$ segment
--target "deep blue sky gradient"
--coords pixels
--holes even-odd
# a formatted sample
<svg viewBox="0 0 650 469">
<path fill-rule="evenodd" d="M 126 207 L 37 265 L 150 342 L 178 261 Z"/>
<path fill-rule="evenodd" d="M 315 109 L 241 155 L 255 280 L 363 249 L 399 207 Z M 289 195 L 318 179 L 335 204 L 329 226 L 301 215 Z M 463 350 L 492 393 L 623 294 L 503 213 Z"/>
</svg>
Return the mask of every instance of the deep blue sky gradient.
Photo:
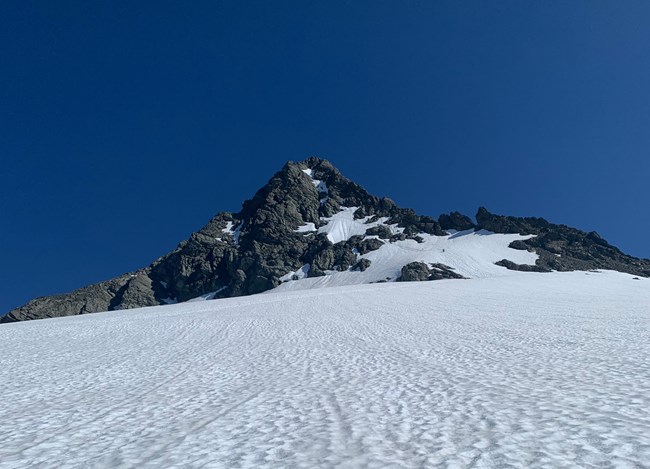
<svg viewBox="0 0 650 469">
<path fill-rule="evenodd" d="M 63 292 L 147 265 L 224 209 L 235 211 L 286 162 L 314 155 L 329 158 L 343 173 L 377 195 L 387 195 L 401 205 L 432 216 L 455 209 L 473 216 L 480 204 L 497 213 L 541 217 L 599 233 L 628 253 L 648 258 L 650 144 L 650 1 L 574 1 L 570 2 L 470 1 L 316 1 L 68 2 L 5 0 L 0 5 L 0 243 L 0 313 L 41 295 Z"/>
</svg>

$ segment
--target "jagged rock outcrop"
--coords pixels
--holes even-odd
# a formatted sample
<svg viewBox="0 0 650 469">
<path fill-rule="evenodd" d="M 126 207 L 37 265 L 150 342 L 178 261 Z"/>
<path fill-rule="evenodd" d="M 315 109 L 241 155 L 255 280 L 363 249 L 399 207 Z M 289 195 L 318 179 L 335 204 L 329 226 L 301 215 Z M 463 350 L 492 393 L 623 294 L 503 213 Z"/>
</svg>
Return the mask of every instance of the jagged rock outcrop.
<svg viewBox="0 0 650 469">
<path fill-rule="evenodd" d="M 77 315 L 100 311 L 107 311 L 116 308 L 112 307 L 119 303 L 126 287 L 135 274 L 125 274 L 117 278 L 82 288 L 71 293 L 37 298 L 20 307 L 13 310 L 1 318 L 0 322 L 9 322 L 54 317 L 66 315 Z M 63 310 L 67 314 L 60 314 Z"/>
<path fill-rule="evenodd" d="M 370 259 L 365 258 L 361 258 L 352 268 L 353 272 L 357 270 L 362 272 L 366 270 L 370 267 L 371 263 Z"/>
<path fill-rule="evenodd" d="M 600 237 L 596 232 L 586 232 L 560 224 L 553 224 L 542 218 L 504 216 L 492 214 L 486 208 L 480 207 L 476 216 L 478 229 L 483 229 L 497 233 L 514 233 L 536 235 L 530 239 L 513 241 L 510 245 L 511 249 L 528 250 L 539 254 L 534 270 L 527 266 L 520 266 L 506 260 L 501 261 L 497 264 L 513 270 L 549 272 L 553 271 L 592 270 L 597 269 L 612 270 L 650 277 L 650 260 L 635 258 L 625 254 Z"/>
<path fill-rule="evenodd" d="M 430 265 L 429 271 L 430 275 L 429 280 L 455 279 L 463 279 L 466 278 L 454 271 L 453 267 L 448 266 L 440 263 L 434 263 Z"/>
<path fill-rule="evenodd" d="M 402 268 L 400 277 L 396 278 L 398 282 L 425 281 L 448 279 L 463 279 L 464 277 L 454 272 L 452 268 L 443 264 L 436 264 L 428 265 L 423 262 L 411 262 Z"/>
<path fill-rule="evenodd" d="M 441 215 L 439 219 L 417 215 L 413 210 L 400 208 L 390 199 L 376 197 L 345 177 L 326 160 L 313 157 L 298 163 L 289 162 L 236 213 L 223 211 L 170 252 L 143 269 L 61 295 L 38 298 L 0 318 L 0 323 L 156 305 L 185 301 L 209 293 L 214 299 L 264 292 L 294 278 L 325 276 L 337 271 L 364 272 L 374 264 L 364 256 L 389 244 L 410 240 L 421 243 L 426 236 L 446 236 L 448 231 L 487 230 L 499 233 L 536 234 L 533 238 L 511 242 L 511 249 L 535 251 L 539 256 L 536 266 L 519 265 L 506 259 L 497 263 L 508 269 L 528 271 L 611 269 L 650 277 L 650 261 L 627 256 L 594 233 L 585 233 L 563 225 L 553 225 L 540 218 L 519 218 L 494 215 L 483 208 L 479 209 L 476 225 L 469 217 L 456 212 Z M 416 262 L 405 265 L 399 278 L 403 281 L 463 278 L 448 265 Z M 320 229 L 342 214 L 360 222 L 361 230 L 353 233 L 337 234 Z"/>
<path fill-rule="evenodd" d="M 526 272 L 551 272 L 551 270 L 537 265 L 519 264 L 516 263 L 507 259 L 502 259 L 502 260 L 495 263 L 495 264 L 506 268 L 510 270 L 514 270 Z"/>
<path fill-rule="evenodd" d="M 401 271 L 401 276 L 396 280 L 399 281 L 405 282 L 416 281 L 425 281 L 429 279 L 429 269 L 426 263 L 420 262 L 413 262 L 404 266 Z"/>
<path fill-rule="evenodd" d="M 440 214 L 438 222 L 439 220 L 440 225 L 443 230 L 450 230 L 463 231 L 473 229 L 475 228 L 475 225 L 469 217 L 455 211 L 448 214 Z"/>
</svg>

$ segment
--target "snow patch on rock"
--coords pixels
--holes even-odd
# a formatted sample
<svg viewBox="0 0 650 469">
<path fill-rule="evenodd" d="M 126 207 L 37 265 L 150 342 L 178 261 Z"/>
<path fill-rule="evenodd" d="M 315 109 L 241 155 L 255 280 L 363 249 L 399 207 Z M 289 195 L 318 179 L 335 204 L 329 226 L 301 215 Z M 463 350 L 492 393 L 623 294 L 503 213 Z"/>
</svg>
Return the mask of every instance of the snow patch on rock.
<svg viewBox="0 0 650 469">
<path fill-rule="evenodd" d="M 228 221 L 226 228 L 222 229 L 222 232 L 226 233 L 231 235 L 236 246 L 240 245 L 239 244 L 239 240 L 244 223 L 243 220 L 235 229 L 232 221 Z M 216 238 L 219 239 L 221 238 Z"/>
<path fill-rule="evenodd" d="M 329 193 L 329 189 L 327 185 L 324 181 L 320 180 L 314 178 L 314 171 L 311 169 L 303 169 L 302 171 L 312 179 L 312 182 L 316 188 L 316 189 L 320 196 L 320 204 L 323 205 L 327 201 Z"/>
<path fill-rule="evenodd" d="M 354 284 L 372 283 L 386 280 L 395 281 L 401 274 L 402 267 L 412 262 L 423 262 L 429 264 L 443 264 L 449 266 L 457 273 L 467 278 L 501 277 L 515 275 L 527 275 L 531 273 L 508 270 L 494 263 L 506 258 L 517 264 L 534 265 L 538 257 L 537 253 L 513 249 L 508 247 L 512 241 L 532 238 L 535 235 L 498 234 L 483 230 L 478 231 L 468 230 L 460 232 L 454 232 L 446 236 L 437 236 L 421 233 L 422 243 L 411 239 L 384 243 L 380 248 L 360 256 L 357 250 L 353 250 L 358 259 L 365 258 L 371 261 L 371 265 L 364 271 L 328 271 L 324 277 L 305 278 L 299 281 L 280 285 L 277 290 L 297 290 Z M 363 234 L 367 228 L 380 222 L 364 224 L 363 219 L 353 220 L 354 207 L 349 207 L 330 218 L 328 224 L 320 228 L 318 232 L 326 232 L 333 243 L 343 241 L 354 235 Z"/>
<path fill-rule="evenodd" d="M 304 225 L 300 226 L 295 230 L 294 231 L 299 233 L 303 233 L 317 231 L 315 224 L 311 222 L 308 222 Z"/>
<path fill-rule="evenodd" d="M 215 299 L 218 294 L 222 291 L 228 288 L 226 287 L 228 286 L 224 286 L 215 291 L 208 293 L 192 299 L 186 301 L 187 303 L 194 302 L 205 301 Z"/>
<path fill-rule="evenodd" d="M 306 264 L 296 271 L 292 271 L 283 276 L 278 279 L 282 282 L 286 282 L 294 280 L 299 280 L 307 277 L 310 269 L 310 264 Z"/>
<path fill-rule="evenodd" d="M 321 221 L 327 223 L 318 229 L 318 233 L 326 233 L 329 240 L 334 244 L 347 240 L 356 235 L 364 235 L 368 229 L 377 226 L 386 224 L 388 217 L 382 217 L 372 222 L 368 221 L 372 218 L 368 216 L 358 219 L 354 219 L 354 214 L 359 207 L 341 207 L 341 211 L 335 214 L 331 217 L 322 217 Z M 386 226 L 390 229 L 392 234 L 397 234 L 403 232 L 405 228 L 400 228 L 395 224 Z"/>
</svg>

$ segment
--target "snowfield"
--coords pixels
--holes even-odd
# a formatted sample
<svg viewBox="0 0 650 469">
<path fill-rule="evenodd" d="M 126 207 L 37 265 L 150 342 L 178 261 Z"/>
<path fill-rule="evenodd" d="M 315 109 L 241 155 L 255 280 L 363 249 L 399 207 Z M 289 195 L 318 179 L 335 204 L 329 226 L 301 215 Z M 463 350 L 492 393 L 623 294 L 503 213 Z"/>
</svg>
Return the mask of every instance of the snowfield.
<svg viewBox="0 0 650 469">
<path fill-rule="evenodd" d="M 74 468 L 113 467 L 136 468 L 409 468 L 650 467 L 650 280 L 612 272 L 522 273 L 503 270 L 505 277 L 402 284 L 357 285 L 299 291 L 277 291 L 260 295 L 1 325 L 0 330 L 0 468 L 12 469 L 41 467 Z"/>
<path fill-rule="evenodd" d="M 410 239 L 392 242 L 383 241 L 380 247 L 363 255 L 357 254 L 357 260 L 364 258 L 370 260 L 370 266 L 363 272 L 350 269 L 342 271 L 331 270 L 325 272 L 325 276 L 307 278 L 310 265 L 306 265 L 296 272 L 290 272 L 281 278 L 282 283 L 274 291 L 294 291 L 317 288 L 392 281 L 400 277 L 402 267 L 411 262 L 423 262 L 430 265 L 440 263 L 451 267 L 453 271 L 467 278 L 511 276 L 513 272 L 494 264 L 503 259 L 507 259 L 518 264 L 534 265 L 538 257 L 537 253 L 513 249 L 508 246 L 515 240 L 529 239 L 535 235 L 499 234 L 484 230 L 469 230 L 457 232 L 449 229 L 450 235 L 438 236 L 420 233 L 421 242 Z M 333 243 L 344 241 L 355 235 L 363 234 L 369 228 L 385 224 L 386 219 L 382 218 L 375 222 L 367 223 L 367 218 L 357 219 L 352 218 L 356 207 L 349 207 L 330 218 L 322 218 L 328 223 L 320 228 L 318 232 L 325 233 Z M 395 234 L 403 230 L 395 225 L 387 225 Z M 367 235 L 365 239 L 374 237 Z"/>
</svg>

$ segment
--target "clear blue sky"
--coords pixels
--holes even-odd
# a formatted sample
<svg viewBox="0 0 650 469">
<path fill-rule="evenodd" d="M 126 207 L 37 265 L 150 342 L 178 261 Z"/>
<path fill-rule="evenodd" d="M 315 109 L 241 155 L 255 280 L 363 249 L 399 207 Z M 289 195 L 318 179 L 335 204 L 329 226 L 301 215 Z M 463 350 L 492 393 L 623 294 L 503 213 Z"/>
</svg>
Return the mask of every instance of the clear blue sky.
<svg viewBox="0 0 650 469">
<path fill-rule="evenodd" d="M 650 207 L 650 2 L 644 1 L 449 1 L 301 1 L 289 2 L 245 1 L 140 2 L 126 1 L 3 1 L 0 5 L 0 237 L 3 252 L 0 267 L 0 314 L 36 296 L 68 291 L 149 264 L 222 210 L 235 211 L 287 161 L 314 155 L 329 158 L 343 173 L 376 194 L 389 196 L 399 204 L 436 217 L 442 211 L 459 210 L 473 216 L 480 204 L 497 213 L 536 216 L 597 232 L 630 254 L 649 258 Z"/>
</svg>

